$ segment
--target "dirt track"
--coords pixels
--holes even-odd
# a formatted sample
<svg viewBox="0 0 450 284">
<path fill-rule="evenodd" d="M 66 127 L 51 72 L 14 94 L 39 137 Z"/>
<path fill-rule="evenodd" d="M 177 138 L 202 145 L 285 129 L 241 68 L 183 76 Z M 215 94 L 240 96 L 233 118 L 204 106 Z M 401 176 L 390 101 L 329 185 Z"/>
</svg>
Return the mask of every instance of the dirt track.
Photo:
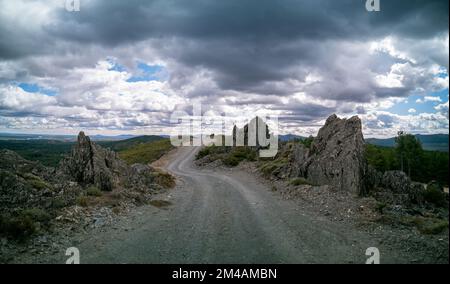
<svg viewBox="0 0 450 284">
<path fill-rule="evenodd" d="M 368 235 L 304 212 L 296 203 L 282 199 L 254 177 L 244 172 L 236 173 L 205 170 L 200 170 L 193 166 L 193 160 L 197 149 L 190 147 L 178 149 L 175 155 L 171 155 L 164 168 L 178 177 L 177 187 L 158 198 L 172 203 L 166 207 L 145 206 L 118 228 L 112 228 L 97 234 L 78 245 L 80 250 L 82 263 L 364 263 L 367 257 L 364 253 L 368 247 L 379 247 L 381 254 L 382 262 L 408 262 L 394 251 L 385 249 Z"/>
</svg>

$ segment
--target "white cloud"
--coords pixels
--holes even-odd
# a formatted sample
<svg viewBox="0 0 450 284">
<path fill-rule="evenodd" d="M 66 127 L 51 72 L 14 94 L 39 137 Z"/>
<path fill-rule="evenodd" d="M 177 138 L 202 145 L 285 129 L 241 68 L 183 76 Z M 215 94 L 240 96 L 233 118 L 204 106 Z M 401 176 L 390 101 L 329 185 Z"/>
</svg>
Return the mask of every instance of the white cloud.
<svg viewBox="0 0 450 284">
<path fill-rule="evenodd" d="M 398 131 L 404 131 L 410 133 L 434 134 L 439 133 L 449 133 L 449 123 L 448 116 L 446 116 L 441 113 L 423 113 L 416 115 L 399 115 L 384 111 L 377 111 L 361 116 L 363 123 L 363 132 L 366 137 L 395 137 Z"/>
<path fill-rule="evenodd" d="M 325 33 L 318 39 L 312 36 L 315 32 L 301 33 L 301 29 L 288 26 L 286 32 L 295 31 L 292 35 L 277 34 L 276 41 L 268 34 L 260 35 L 261 27 L 251 31 L 252 25 L 245 25 L 242 31 L 252 35 L 248 41 L 238 30 L 236 36 L 229 31 L 220 30 L 210 38 L 207 31 L 216 25 L 204 26 L 205 14 L 184 18 L 159 16 L 130 18 L 119 27 L 108 11 L 115 9 L 124 15 L 143 15 L 160 12 L 161 4 L 156 2 L 150 9 L 145 5 L 128 6 L 119 1 L 112 3 L 97 1 L 86 3 L 92 9 L 81 15 L 63 13 L 63 0 L 41 1 L 18 0 L 14 1 L 0 0 L 0 34 L 6 37 L 0 44 L 0 77 L 0 129 L 55 129 L 61 131 L 83 127 L 108 131 L 140 131 L 149 128 L 167 133 L 167 117 L 176 108 L 186 109 L 195 100 L 202 102 L 205 108 L 229 112 L 236 116 L 242 115 L 251 116 L 262 110 L 282 116 L 283 131 L 313 134 L 326 117 L 334 112 L 347 116 L 357 112 L 367 121 L 365 131 L 369 134 L 391 133 L 395 129 L 405 128 L 414 131 L 427 131 L 417 120 L 432 124 L 441 130 L 442 118 L 448 118 L 448 102 L 437 105 L 435 114 L 416 114 L 412 105 L 408 116 L 398 116 L 387 111 L 397 104 L 404 102 L 412 95 L 421 95 L 417 103 L 431 102 L 442 103 L 442 99 L 428 94 L 448 88 L 448 31 L 417 37 L 409 37 L 393 28 L 388 32 L 365 21 L 360 23 L 363 28 L 373 28 L 377 37 L 359 39 L 356 24 L 354 35 L 345 25 L 343 37 L 328 37 L 341 27 L 325 22 Z M 167 81 L 126 82 L 132 75 L 137 73 L 137 61 L 163 65 L 168 74 Z M 28 93 L 17 87 L 16 82 L 36 83 L 44 88 L 57 90 L 58 95 L 53 98 L 39 93 Z M 126 71 L 111 71 L 112 64 L 104 58 L 113 58 L 126 67 Z M 192 32 L 198 22 L 180 26 L 179 18 L 187 21 L 199 19 L 203 33 Z M 190 16 L 188 6 L 181 5 L 180 15 Z M 336 23 L 347 23 L 346 18 L 340 18 Z M 281 25 L 292 21 L 277 19 Z M 307 27 L 313 29 L 320 26 L 314 24 Z M 155 25 L 159 27 L 156 32 L 151 29 Z M 297 17 L 292 23 L 305 18 Z"/>
<path fill-rule="evenodd" d="M 426 96 L 422 99 L 418 99 L 417 98 L 416 103 L 420 103 L 421 105 L 421 103 L 432 102 L 442 102 L 441 98 L 436 96 Z"/>
<path fill-rule="evenodd" d="M 448 120 L 449 118 L 449 101 L 446 102 L 442 104 L 438 104 L 440 105 L 435 106 L 435 109 L 441 114 L 447 117 Z"/>
</svg>

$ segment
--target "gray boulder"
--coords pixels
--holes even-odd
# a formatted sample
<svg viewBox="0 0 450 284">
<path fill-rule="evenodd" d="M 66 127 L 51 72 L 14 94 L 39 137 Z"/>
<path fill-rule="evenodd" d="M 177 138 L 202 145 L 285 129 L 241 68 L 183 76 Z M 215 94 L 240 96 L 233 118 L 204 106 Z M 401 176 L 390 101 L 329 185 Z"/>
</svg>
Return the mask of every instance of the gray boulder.
<svg viewBox="0 0 450 284">
<path fill-rule="evenodd" d="M 380 185 L 384 190 L 385 194 L 391 194 L 393 201 L 391 202 L 398 204 L 408 205 L 413 204 L 418 204 L 420 205 L 424 203 L 424 196 L 425 186 L 421 183 L 416 182 L 412 182 L 410 178 L 402 171 L 388 171 L 383 174 Z"/>
<path fill-rule="evenodd" d="M 366 186 L 368 190 L 373 189 L 374 189 L 381 186 L 382 181 L 383 177 L 383 173 L 382 173 L 374 168 L 373 166 L 369 165 L 368 164 L 367 170 L 366 177 L 365 175 Z"/>
<path fill-rule="evenodd" d="M 303 144 L 297 143 L 292 146 L 289 157 L 289 163 L 290 175 L 294 177 L 304 176 L 306 173 L 306 168 L 305 166 L 308 159 L 309 151 Z"/>
<path fill-rule="evenodd" d="M 314 184 L 323 185 L 330 185 L 336 189 L 350 192 L 356 195 L 361 194 L 365 192 L 365 183 L 364 179 L 367 171 L 367 163 L 364 157 L 364 146 L 365 144 L 362 132 L 361 121 L 357 116 L 352 117 L 349 119 L 341 119 L 333 114 L 327 119 L 325 124 L 319 131 L 317 137 L 313 140 L 309 154 L 308 160 L 304 166 L 306 170 L 306 175 L 307 180 Z"/>
<path fill-rule="evenodd" d="M 409 192 L 411 187 L 411 180 L 404 172 L 400 171 L 386 171 L 383 175 L 381 186 L 385 188 L 390 190 L 395 193 L 400 193 L 405 194 Z"/>
</svg>

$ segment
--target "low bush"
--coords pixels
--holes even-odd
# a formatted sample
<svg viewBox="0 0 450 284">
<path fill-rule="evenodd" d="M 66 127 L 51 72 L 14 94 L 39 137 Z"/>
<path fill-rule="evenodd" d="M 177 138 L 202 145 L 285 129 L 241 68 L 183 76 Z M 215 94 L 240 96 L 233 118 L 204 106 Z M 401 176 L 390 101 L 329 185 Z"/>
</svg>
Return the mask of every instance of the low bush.
<svg viewBox="0 0 450 284">
<path fill-rule="evenodd" d="M 435 187 L 429 187 L 424 191 L 423 196 L 424 200 L 427 202 L 439 207 L 448 207 L 448 202 L 445 193 L 440 190 L 439 188 Z"/>
<path fill-rule="evenodd" d="M 238 165 L 239 165 L 239 164 L 241 160 L 239 158 L 232 156 L 228 156 L 223 159 L 224 166 L 225 165 L 230 167 L 234 167 Z"/>
<path fill-rule="evenodd" d="M 212 146 L 208 147 L 205 147 L 199 150 L 200 151 L 196 154 L 196 158 L 197 160 L 207 156 L 211 153 L 211 147 L 214 147 Z"/>
<path fill-rule="evenodd" d="M 89 202 L 87 201 L 89 201 L 88 197 L 84 195 L 79 195 L 81 196 L 78 196 L 76 200 L 76 204 L 83 207 L 87 207 Z"/>
<path fill-rule="evenodd" d="M 295 178 L 290 181 L 290 184 L 295 186 L 304 185 L 313 185 L 310 182 L 303 178 L 299 177 L 300 178 Z"/>
<path fill-rule="evenodd" d="M 172 188 L 176 185 L 175 178 L 170 174 L 165 172 L 159 171 L 157 171 L 154 176 L 155 183 L 156 183 L 164 188 L 169 189 L 167 188 Z"/>
<path fill-rule="evenodd" d="M 53 190 L 53 189 L 52 185 L 49 184 L 43 180 L 39 177 L 29 173 L 27 173 L 23 175 L 23 177 L 27 182 L 29 185 L 36 189 L 40 190 L 47 189 L 45 188 L 49 189 Z"/>
<path fill-rule="evenodd" d="M 448 220 L 433 218 L 419 217 L 421 216 L 412 218 L 410 222 L 415 225 L 418 230 L 423 234 L 438 234 L 448 228 Z"/>
<path fill-rule="evenodd" d="M 48 225 L 49 221 L 51 220 L 51 216 L 43 210 L 38 208 L 30 208 L 22 211 L 15 216 L 11 216 L 10 214 L 6 214 L 0 217 L 0 235 L 9 236 L 15 239 L 19 240 L 23 240 L 29 237 L 39 230 L 40 226 L 38 224 L 44 225 Z"/>
<path fill-rule="evenodd" d="M 387 206 L 388 205 L 384 202 L 378 202 L 375 206 L 375 210 L 381 214 L 385 213 L 384 212 L 384 210 Z"/>
<path fill-rule="evenodd" d="M 259 166 L 259 170 L 262 172 L 265 177 L 269 177 L 282 168 L 287 165 L 287 158 L 277 158 L 279 159 L 271 160 L 262 160 L 262 161 Z"/>
<path fill-rule="evenodd" d="M 45 211 L 41 209 L 37 208 L 30 208 L 32 209 L 27 209 L 23 210 L 20 214 L 20 216 L 26 217 L 30 217 L 33 221 L 39 222 L 44 224 L 48 223 L 51 219 L 51 215 Z"/>
<path fill-rule="evenodd" d="M 102 191 L 96 187 L 95 186 L 91 186 L 87 188 L 86 193 L 89 196 L 95 196 L 97 197 L 102 196 Z"/>
</svg>

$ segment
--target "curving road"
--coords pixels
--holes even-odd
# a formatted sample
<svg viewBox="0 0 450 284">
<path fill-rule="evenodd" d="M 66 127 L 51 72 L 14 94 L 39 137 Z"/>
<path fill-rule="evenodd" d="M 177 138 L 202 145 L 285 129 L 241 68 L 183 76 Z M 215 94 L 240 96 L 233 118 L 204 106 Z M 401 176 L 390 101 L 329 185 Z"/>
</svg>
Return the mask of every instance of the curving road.
<svg viewBox="0 0 450 284">
<path fill-rule="evenodd" d="M 126 230 L 117 229 L 98 233 L 90 239 L 80 244 L 81 262 L 86 263 L 364 263 L 366 259 L 365 252 L 367 248 L 378 245 L 370 236 L 303 212 L 297 203 L 282 199 L 254 177 L 242 172 L 222 172 L 196 169 L 193 165 L 193 160 L 198 148 L 184 147 L 178 149 L 176 155 L 165 168 L 178 177 L 178 186 L 164 197 L 173 204 L 166 208 L 146 207 L 134 218 L 126 222 Z M 396 262 L 397 257 L 393 255 L 383 255 L 384 262 Z"/>
</svg>

